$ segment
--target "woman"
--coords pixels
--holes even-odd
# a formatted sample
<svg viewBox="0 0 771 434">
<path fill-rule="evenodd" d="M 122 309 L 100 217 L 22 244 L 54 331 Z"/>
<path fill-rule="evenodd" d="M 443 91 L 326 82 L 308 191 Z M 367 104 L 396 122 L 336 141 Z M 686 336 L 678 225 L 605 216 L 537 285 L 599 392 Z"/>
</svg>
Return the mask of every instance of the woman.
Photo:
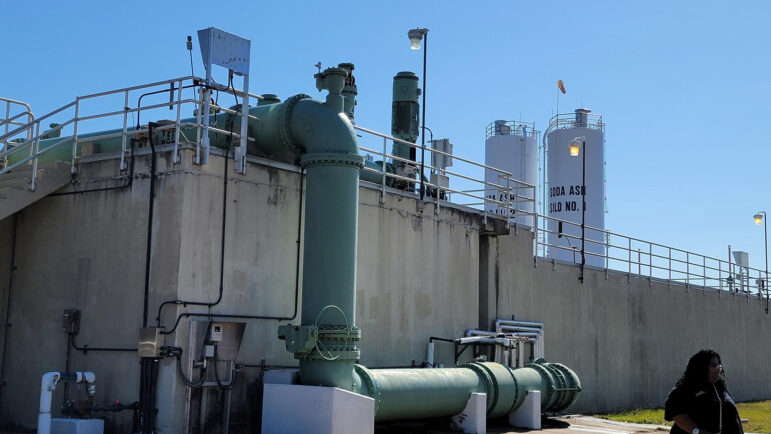
<svg viewBox="0 0 771 434">
<path fill-rule="evenodd" d="M 685 371 L 667 397 L 665 408 L 665 419 L 674 423 L 670 432 L 674 434 L 690 433 L 695 434 L 743 434 L 740 418 L 735 404 L 726 387 L 725 378 L 719 354 L 711 350 L 701 350 L 690 358 Z"/>
</svg>

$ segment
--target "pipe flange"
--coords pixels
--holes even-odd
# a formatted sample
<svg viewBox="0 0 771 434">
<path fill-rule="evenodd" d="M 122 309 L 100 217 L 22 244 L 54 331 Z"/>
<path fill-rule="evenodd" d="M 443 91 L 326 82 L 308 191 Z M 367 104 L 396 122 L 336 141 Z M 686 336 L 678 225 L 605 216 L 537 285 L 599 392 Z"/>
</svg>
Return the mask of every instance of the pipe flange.
<svg viewBox="0 0 771 434">
<path fill-rule="evenodd" d="M 547 395 L 545 398 L 546 405 L 541 407 L 544 411 L 549 410 L 557 399 L 557 392 L 554 385 L 557 381 L 551 370 L 547 368 L 545 359 L 539 359 L 531 363 L 525 364 L 525 366 L 535 370 L 543 377 L 547 386 L 546 389 Z"/>
<path fill-rule="evenodd" d="M 358 362 L 360 359 L 360 350 L 357 348 L 339 350 L 324 348 L 326 349 L 317 350 L 307 353 L 295 353 L 295 359 L 302 360 L 337 362 L 351 362 L 349 361 Z"/>
<path fill-rule="evenodd" d="M 498 394 L 497 386 L 492 377 L 492 373 L 482 363 L 474 362 L 470 362 L 460 366 L 468 368 L 475 372 L 480 378 L 483 381 L 487 395 L 487 404 L 486 412 L 489 413 L 493 406 Z"/>
<path fill-rule="evenodd" d="M 363 366 L 355 363 L 354 368 L 355 371 L 366 385 L 368 393 L 367 396 L 373 398 L 375 402 L 375 414 L 377 414 L 380 408 L 381 398 L 380 400 L 381 393 L 373 379 L 366 368 Z"/>
<path fill-rule="evenodd" d="M 279 135 L 281 140 L 287 148 L 298 154 L 302 154 L 303 150 L 296 146 L 294 139 L 291 133 L 291 115 L 294 108 L 298 102 L 307 99 L 311 99 L 311 96 L 304 94 L 298 94 L 289 98 L 281 105 L 280 118 L 284 128 L 279 128 Z"/>
<path fill-rule="evenodd" d="M 302 155 L 300 162 L 301 166 L 305 168 L 310 166 L 321 165 L 335 165 L 344 166 L 348 165 L 356 167 L 360 169 L 364 166 L 364 157 L 357 154 L 329 152 L 321 152 L 319 153 L 310 153 Z"/>
</svg>

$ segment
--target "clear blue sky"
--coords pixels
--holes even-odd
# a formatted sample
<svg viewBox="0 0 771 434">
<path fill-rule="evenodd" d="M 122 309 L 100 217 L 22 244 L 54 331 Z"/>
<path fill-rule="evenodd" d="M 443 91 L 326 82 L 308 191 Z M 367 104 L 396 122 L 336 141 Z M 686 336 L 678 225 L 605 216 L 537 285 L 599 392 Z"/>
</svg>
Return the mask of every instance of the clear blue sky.
<svg viewBox="0 0 771 434">
<path fill-rule="evenodd" d="M 583 105 L 604 116 L 606 122 L 608 226 L 613 231 L 726 259 L 728 245 L 750 252 L 751 266 L 763 268 L 763 229 L 752 224 L 752 214 L 761 209 L 771 212 L 769 112 L 771 57 L 769 53 L 771 2 L 765 1 L 534 1 L 226 2 L 74 2 L 53 1 L 13 2 L 3 7 L 3 64 L 0 70 L 0 95 L 29 102 L 38 116 L 71 101 L 78 95 L 186 75 L 191 71 L 184 37 L 213 25 L 252 40 L 251 92 L 277 94 L 283 98 L 300 92 L 318 96 L 312 77 L 317 60 L 328 66 L 347 61 L 355 63 L 359 94 L 356 120 L 359 125 L 387 133 L 390 129 L 390 99 L 393 74 L 406 69 L 420 73 L 423 53 L 409 51 L 406 30 L 419 26 L 429 28 L 427 124 L 437 136 L 450 138 L 458 155 L 484 162 L 484 126 L 496 119 L 532 120 L 542 132 L 555 109 L 557 79 L 565 80 L 568 93 L 559 100 L 561 113 Z M 203 74 L 195 36 L 195 73 Z"/>
</svg>

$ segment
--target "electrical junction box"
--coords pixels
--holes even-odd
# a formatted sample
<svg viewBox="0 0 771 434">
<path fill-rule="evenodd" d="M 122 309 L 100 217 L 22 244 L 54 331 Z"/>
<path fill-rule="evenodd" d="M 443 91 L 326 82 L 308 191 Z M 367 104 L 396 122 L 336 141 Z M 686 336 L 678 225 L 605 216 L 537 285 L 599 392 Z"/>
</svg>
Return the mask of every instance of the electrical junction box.
<svg viewBox="0 0 771 434">
<path fill-rule="evenodd" d="M 148 357 L 152 358 L 160 356 L 160 349 L 163 344 L 163 338 L 160 328 L 152 327 L 145 327 L 140 329 L 138 347 L 138 353 L 139 357 Z"/>
<path fill-rule="evenodd" d="M 211 326 L 210 334 L 210 338 L 209 340 L 213 342 L 221 342 L 223 339 L 223 324 L 219 323 L 212 323 Z"/>
<path fill-rule="evenodd" d="M 80 322 L 81 316 L 81 311 L 77 309 L 65 309 L 63 315 L 63 325 L 62 330 L 66 333 L 75 334 L 79 333 Z"/>
</svg>

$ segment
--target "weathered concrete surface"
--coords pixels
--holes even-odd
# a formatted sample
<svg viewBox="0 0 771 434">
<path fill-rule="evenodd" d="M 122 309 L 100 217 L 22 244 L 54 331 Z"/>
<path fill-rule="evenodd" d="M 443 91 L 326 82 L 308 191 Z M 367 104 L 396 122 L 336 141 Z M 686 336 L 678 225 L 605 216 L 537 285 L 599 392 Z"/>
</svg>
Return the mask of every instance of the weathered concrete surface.
<svg viewBox="0 0 771 434">
<path fill-rule="evenodd" d="M 497 312 L 486 319 L 515 317 L 520 319 L 544 322 L 546 358 L 564 363 L 580 376 L 583 389 L 582 395 L 571 411 L 600 411 L 649 405 L 662 406 L 668 392 L 684 369 L 689 357 L 701 348 L 713 348 L 721 354 L 732 394 L 739 400 L 767 399 L 771 394 L 771 366 L 767 362 L 771 340 L 771 321 L 759 300 L 691 287 L 654 282 L 634 277 L 628 280 L 626 273 L 610 273 L 606 276 L 604 271 L 586 270 L 584 285 L 578 282 L 578 266 L 555 264 L 542 261 L 534 268 L 531 253 L 532 233 L 520 231 L 518 236 L 499 237 L 489 242 L 496 245 L 499 265 L 490 280 L 498 284 L 487 288 L 497 299 Z"/>
<path fill-rule="evenodd" d="M 369 188 L 361 188 L 360 193 L 358 262 L 357 267 L 357 325 L 362 329 L 361 362 L 367 366 L 394 366 L 411 364 L 413 360 L 418 364 L 425 360 L 429 336 L 452 338 L 461 335 L 465 329 L 476 327 L 478 298 L 477 294 L 479 254 L 478 239 L 480 220 L 479 216 L 444 207 L 435 213 L 433 204 L 429 204 L 420 212 L 414 199 L 401 194 L 387 194 L 385 204 L 379 205 L 380 192 Z M 437 344 L 437 356 L 445 363 L 453 363 L 452 344 Z"/>
<path fill-rule="evenodd" d="M 769 320 L 758 304 L 744 299 L 634 280 L 628 284 L 626 276 L 589 271 L 584 286 L 577 285 L 577 267 L 540 263 L 533 268 L 531 232 L 520 230 L 507 236 L 481 236 L 482 218 L 476 211 L 443 206 L 436 214 L 430 202 L 420 209 L 414 195 L 390 191 L 381 205 L 379 191 L 363 184 L 360 194 L 356 324 L 362 329 L 362 363 L 369 367 L 418 364 L 425 360 L 428 337 L 459 337 L 466 328 L 488 328 L 496 317 L 545 322 L 547 358 L 570 365 L 580 376 L 585 390 L 576 410 L 599 410 L 660 403 L 690 354 L 702 347 L 712 346 L 723 354 L 731 388 L 739 399 L 770 397 L 768 354 Z M 142 322 L 149 193 L 149 161 L 144 150 L 139 150 L 133 184 L 124 189 L 48 197 L 17 213 L 16 271 L 11 296 L 5 384 L 0 402 L 0 423 L 35 427 L 40 376 L 45 371 L 66 369 L 67 335 L 61 331 L 62 309 L 77 308 L 84 311 L 78 345 L 134 347 Z M 295 314 L 295 288 L 301 175 L 297 167 L 251 160 L 246 176 L 229 173 L 223 275 L 224 296 L 211 313 L 292 318 Z M 214 303 L 219 297 L 224 161 L 215 151 L 208 166 L 193 166 L 191 150 L 183 150 L 181 164 L 171 165 L 168 151 L 160 154 L 152 237 L 148 322 L 153 325 L 161 301 L 177 299 Z M 213 390 L 188 392 L 176 376 L 172 358 L 161 360 L 158 384 L 158 432 L 219 432 L 224 394 Z M 139 359 L 134 352 L 71 351 L 70 368 L 95 371 L 97 378 L 97 403 L 136 401 L 139 387 Z M 299 323 L 300 305 L 295 321 L 253 318 L 231 320 L 248 322 L 238 360 L 250 365 L 297 365 L 276 335 L 279 323 Z M 232 394 L 231 433 L 254 432 L 258 423 L 260 368 L 243 368 Z M 124 185 L 114 158 L 82 164 L 79 184 L 65 188 L 62 192 Z M 14 217 L 0 221 L 0 313 L 6 311 Z M 169 305 L 159 322 L 169 332 L 182 312 L 207 314 L 207 306 Z M 165 344 L 179 346 L 190 353 L 188 323 L 204 317 L 182 317 L 176 330 L 165 337 Z M 107 432 L 129 432 L 132 418 L 126 413 L 105 416 Z M 437 361 L 452 365 L 452 345 L 437 343 Z M 70 387 L 70 399 L 81 399 L 82 391 Z M 55 408 L 63 400 L 63 387 L 54 396 Z"/>
</svg>

